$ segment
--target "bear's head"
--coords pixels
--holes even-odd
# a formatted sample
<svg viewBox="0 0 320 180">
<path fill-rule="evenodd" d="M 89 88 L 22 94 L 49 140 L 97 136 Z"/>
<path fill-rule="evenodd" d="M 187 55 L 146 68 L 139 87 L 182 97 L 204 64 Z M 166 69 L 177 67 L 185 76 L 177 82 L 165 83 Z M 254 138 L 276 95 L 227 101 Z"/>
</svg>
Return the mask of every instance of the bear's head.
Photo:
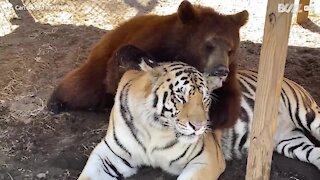
<svg viewBox="0 0 320 180">
<path fill-rule="evenodd" d="M 230 15 L 223 15 L 208 7 L 196 6 L 187 1 L 183 1 L 178 8 L 177 16 L 179 19 L 179 33 L 181 46 L 183 46 L 183 52 L 179 52 L 179 58 L 186 59 L 187 63 L 196 67 L 201 71 L 209 74 L 214 77 L 218 77 L 220 81 L 216 81 L 217 85 L 221 87 L 223 81 L 225 81 L 229 72 L 234 71 L 237 65 L 236 61 L 238 56 L 238 51 L 240 39 L 239 36 L 239 31 L 242 26 L 245 25 L 248 19 L 248 12 L 244 11 Z M 193 61 L 189 62 L 188 59 Z"/>
</svg>

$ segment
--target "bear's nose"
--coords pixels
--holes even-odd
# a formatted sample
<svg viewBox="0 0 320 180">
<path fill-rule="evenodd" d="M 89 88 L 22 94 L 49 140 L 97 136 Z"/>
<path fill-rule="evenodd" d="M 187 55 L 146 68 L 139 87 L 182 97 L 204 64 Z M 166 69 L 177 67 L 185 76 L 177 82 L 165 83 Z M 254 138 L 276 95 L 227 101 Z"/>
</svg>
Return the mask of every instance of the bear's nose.
<svg viewBox="0 0 320 180">
<path fill-rule="evenodd" d="M 189 124 L 192 128 L 196 131 L 200 129 L 206 125 L 206 121 L 190 121 Z"/>
<path fill-rule="evenodd" d="M 215 66 L 212 71 L 210 75 L 213 76 L 226 77 L 228 75 L 229 71 L 228 67 L 227 67 L 223 65 L 217 65 L 219 66 Z"/>
</svg>

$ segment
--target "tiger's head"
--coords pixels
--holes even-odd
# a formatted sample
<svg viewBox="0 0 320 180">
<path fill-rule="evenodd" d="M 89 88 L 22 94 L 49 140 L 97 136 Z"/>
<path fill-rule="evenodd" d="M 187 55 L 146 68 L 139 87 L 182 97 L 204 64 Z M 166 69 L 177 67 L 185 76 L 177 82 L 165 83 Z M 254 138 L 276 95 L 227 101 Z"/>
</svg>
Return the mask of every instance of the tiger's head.
<svg viewBox="0 0 320 180">
<path fill-rule="evenodd" d="M 140 89 L 144 85 L 143 92 L 144 101 L 141 101 L 142 107 L 148 120 L 148 123 L 153 126 L 165 129 L 174 129 L 176 136 L 183 136 L 189 139 L 197 137 L 205 132 L 208 126 L 209 114 L 208 114 L 211 101 L 211 92 L 212 88 L 208 86 L 208 76 L 199 72 L 197 69 L 182 62 L 159 63 L 153 62 L 142 50 L 130 45 L 122 48 L 118 51 L 119 62 L 120 66 L 126 66 L 126 68 L 133 68 L 140 71 L 139 79 L 136 84 Z M 147 78 L 148 83 L 142 83 L 141 85 L 137 85 L 143 78 L 145 82 Z M 133 76 L 128 73 L 123 76 Z"/>
</svg>

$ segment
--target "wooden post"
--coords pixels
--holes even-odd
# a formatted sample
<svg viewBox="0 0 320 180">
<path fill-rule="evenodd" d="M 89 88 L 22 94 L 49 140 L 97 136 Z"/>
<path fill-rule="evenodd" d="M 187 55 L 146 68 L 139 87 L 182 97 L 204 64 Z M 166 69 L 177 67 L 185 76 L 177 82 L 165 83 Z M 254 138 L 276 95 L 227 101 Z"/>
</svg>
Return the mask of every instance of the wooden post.
<svg viewBox="0 0 320 180">
<path fill-rule="evenodd" d="M 274 138 L 277 122 L 278 110 L 280 99 L 280 95 L 287 52 L 289 34 L 292 16 L 291 12 L 289 13 L 278 13 L 278 3 L 293 3 L 293 0 L 268 0 L 267 10 L 265 23 L 264 34 L 260 58 L 258 76 L 258 82 L 257 87 L 252 129 L 250 136 L 250 145 L 247 166 L 246 180 L 268 180 L 270 175 L 271 161 L 273 152 Z"/>
<path fill-rule="evenodd" d="M 300 0 L 299 3 L 301 9 L 299 9 L 303 11 L 301 12 L 299 12 L 297 16 L 297 22 L 298 24 L 302 24 L 307 21 L 308 17 L 308 11 L 304 11 L 304 7 L 307 6 L 309 6 L 310 2 L 310 0 Z"/>
</svg>

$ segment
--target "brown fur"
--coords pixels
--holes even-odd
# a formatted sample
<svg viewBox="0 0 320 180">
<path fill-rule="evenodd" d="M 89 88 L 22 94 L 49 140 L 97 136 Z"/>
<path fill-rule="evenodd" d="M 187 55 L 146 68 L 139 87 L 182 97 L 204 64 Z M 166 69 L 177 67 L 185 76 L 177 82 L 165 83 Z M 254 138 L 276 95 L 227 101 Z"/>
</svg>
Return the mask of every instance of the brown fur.
<svg viewBox="0 0 320 180">
<path fill-rule="evenodd" d="M 131 44 L 136 46 L 147 52 L 159 61 L 165 61 L 180 60 L 198 68 L 202 72 L 212 73 L 213 69 L 218 65 L 229 66 L 229 74 L 224 86 L 215 92 L 219 100 L 212 105 L 211 119 L 217 122 L 217 128 L 230 126 L 236 121 L 240 108 L 240 92 L 236 77 L 237 55 L 239 44 L 239 28 L 246 23 L 248 16 L 248 12 L 244 11 L 234 15 L 221 15 L 210 8 L 198 6 L 192 6 L 188 1 L 183 1 L 179 7 L 178 12 L 167 16 L 147 15 L 134 18 L 124 23 L 114 30 L 106 34 L 95 46 L 92 50 L 88 59 L 83 65 L 67 74 L 59 85 L 54 91 L 49 101 L 48 108 L 54 111 L 59 111 L 64 108 L 73 109 L 87 109 L 91 108 L 96 109 L 105 107 L 109 102 L 109 108 L 113 103 L 113 96 L 117 87 L 120 77 L 126 69 L 120 68 L 116 56 L 117 50 L 125 45 Z"/>
<path fill-rule="evenodd" d="M 226 81 L 221 88 L 218 89 L 214 91 L 215 96 L 217 96 L 218 100 L 213 102 L 210 108 L 210 120 L 213 121 L 213 127 L 216 129 L 227 128 L 233 126 L 238 117 L 240 113 L 241 104 L 240 103 L 240 99 L 241 95 L 239 82 L 236 78 L 236 64 L 232 64 L 228 67 L 230 68 L 230 72 Z"/>
</svg>

